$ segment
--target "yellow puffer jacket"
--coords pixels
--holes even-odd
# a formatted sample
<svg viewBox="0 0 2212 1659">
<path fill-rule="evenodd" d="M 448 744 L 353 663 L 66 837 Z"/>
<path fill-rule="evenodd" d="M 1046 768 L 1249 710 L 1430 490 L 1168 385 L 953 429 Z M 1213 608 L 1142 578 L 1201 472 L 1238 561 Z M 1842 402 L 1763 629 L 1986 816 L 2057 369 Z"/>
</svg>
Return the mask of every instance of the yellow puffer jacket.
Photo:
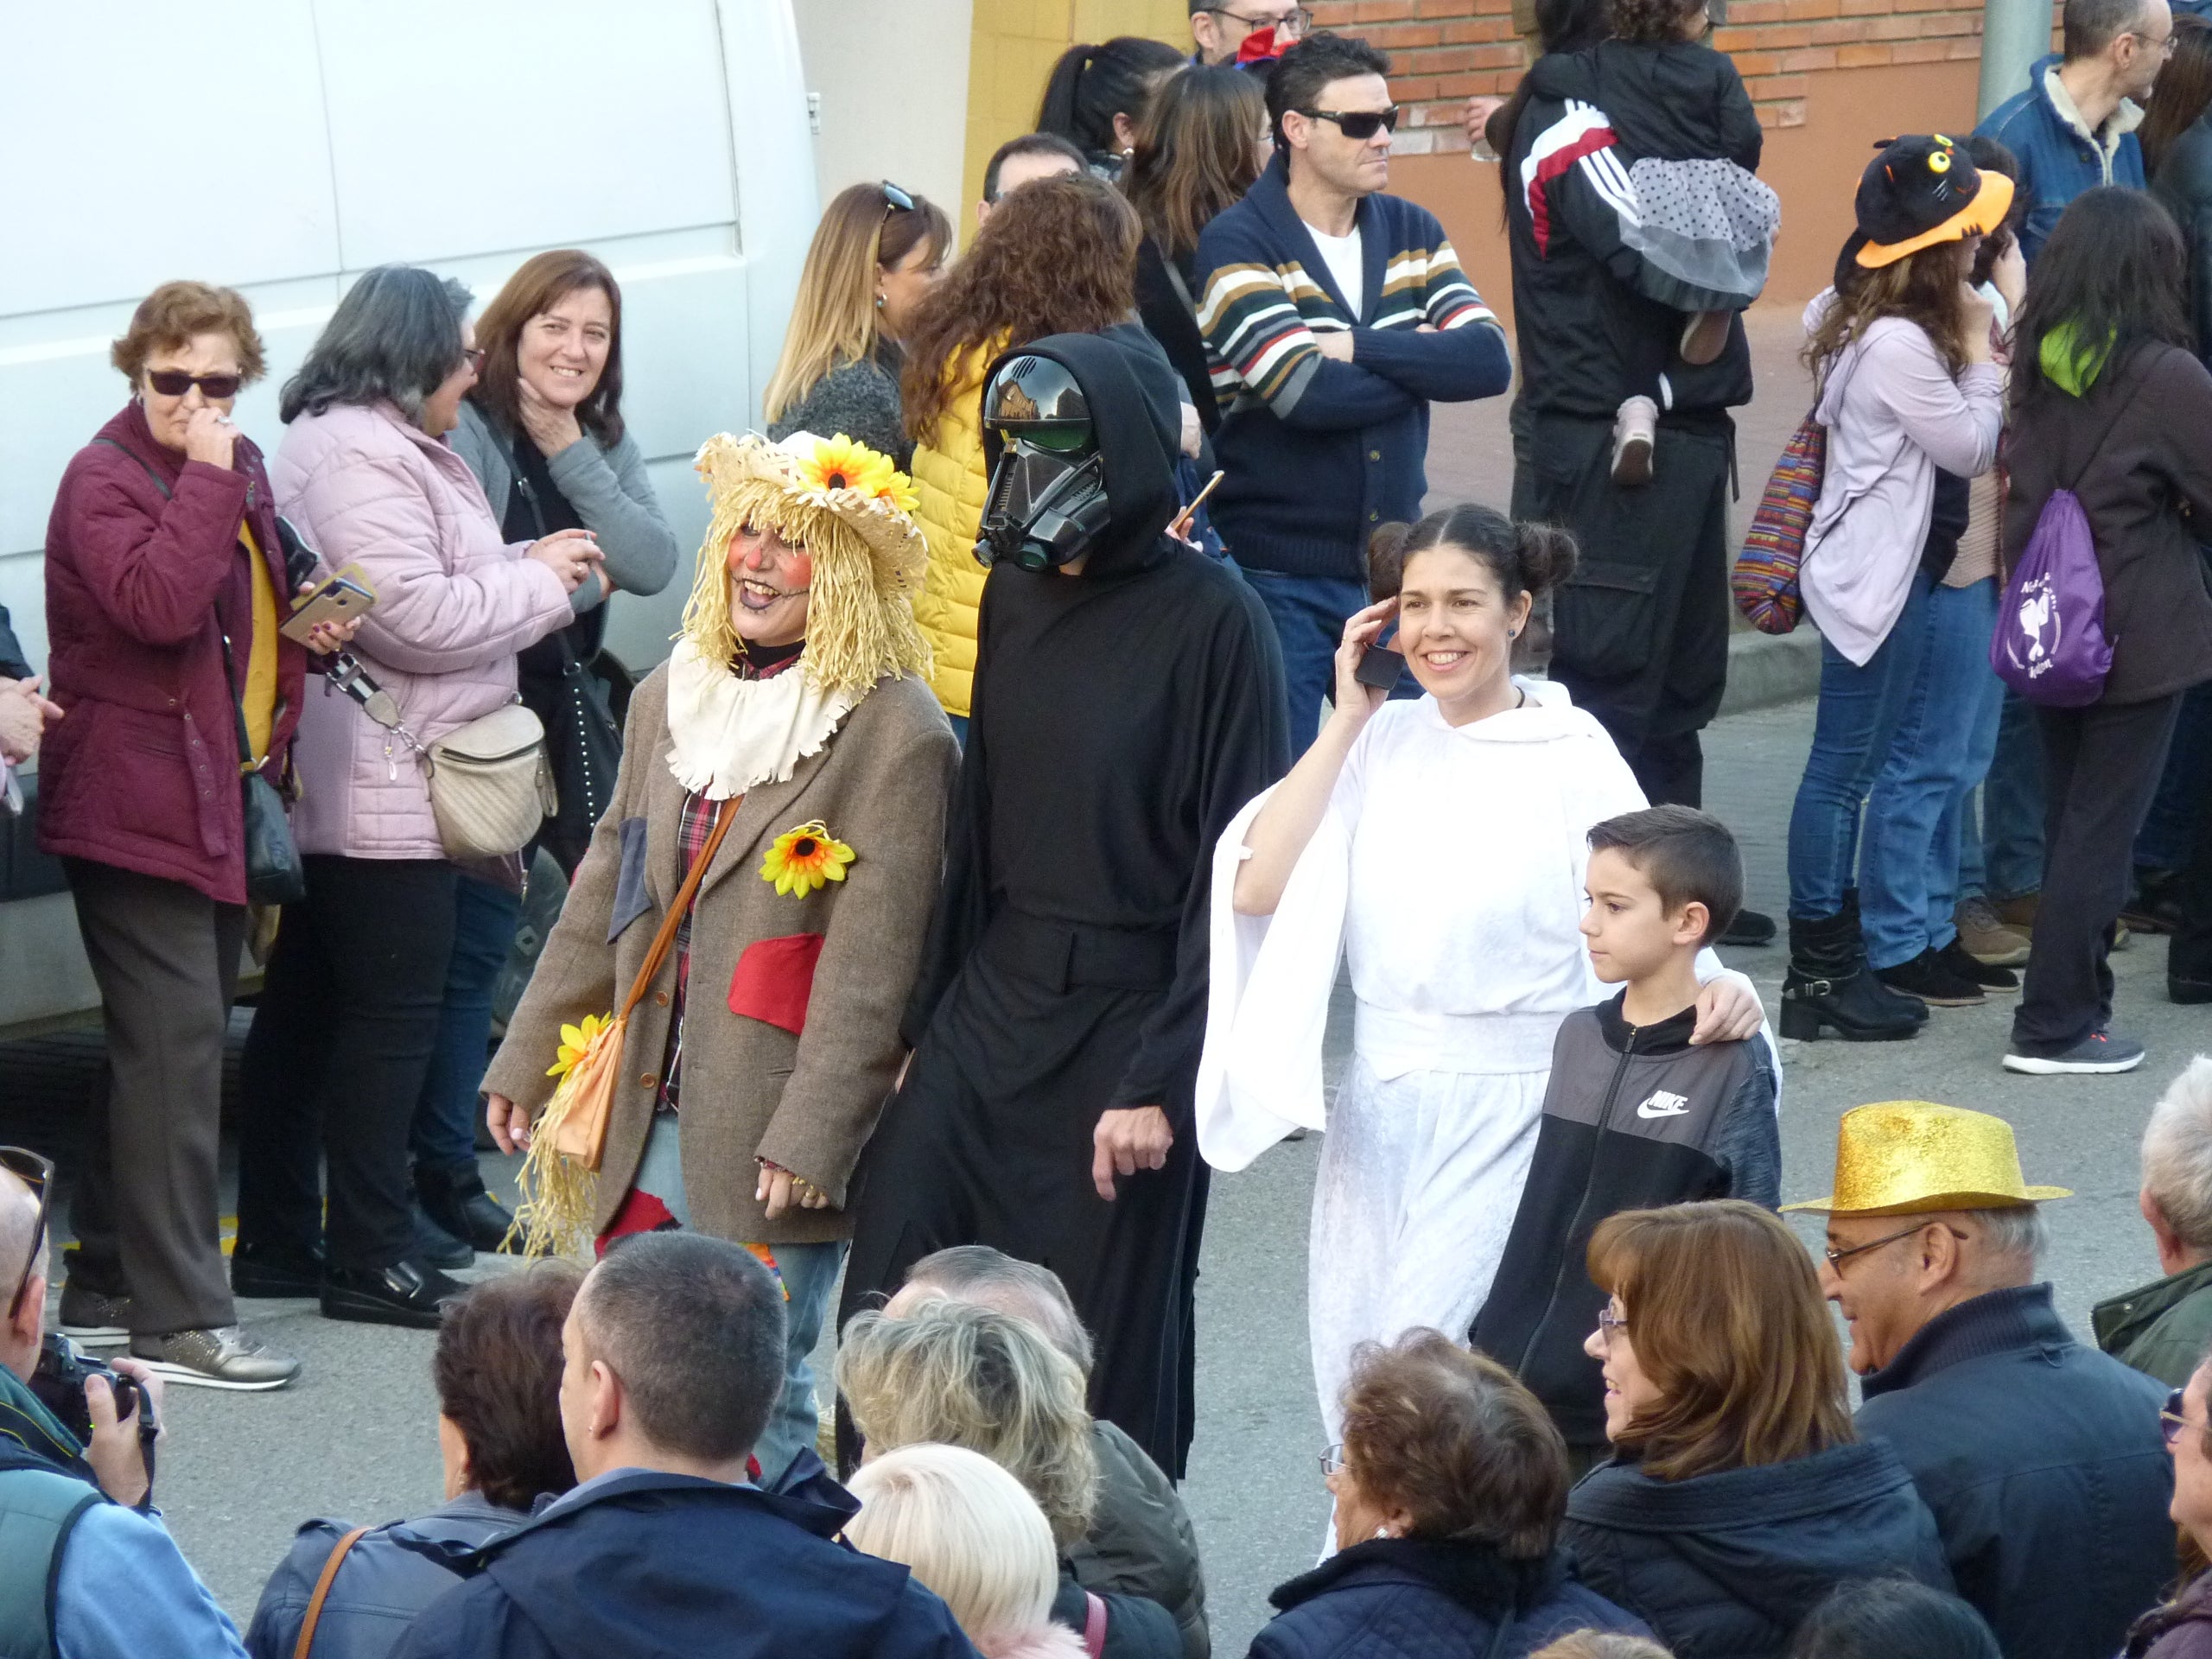
<svg viewBox="0 0 2212 1659">
<path fill-rule="evenodd" d="M 925 582 L 914 605 L 915 617 L 932 653 L 931 688 L 947 714 L 963 718 L 969 714 L 979 607 L 987 571 L 974 554 L 988 489 L 979 414 L 982 372 L 1002 348 L 995 345 L 986 350 L 969 350 L 952 358 L 944 372 L 954 390 L 938 422 L 934 442 L 917 442 L 911 472 L 918 502 L 916 516 L 925 533 L 929 555 Z"/>
</svg>

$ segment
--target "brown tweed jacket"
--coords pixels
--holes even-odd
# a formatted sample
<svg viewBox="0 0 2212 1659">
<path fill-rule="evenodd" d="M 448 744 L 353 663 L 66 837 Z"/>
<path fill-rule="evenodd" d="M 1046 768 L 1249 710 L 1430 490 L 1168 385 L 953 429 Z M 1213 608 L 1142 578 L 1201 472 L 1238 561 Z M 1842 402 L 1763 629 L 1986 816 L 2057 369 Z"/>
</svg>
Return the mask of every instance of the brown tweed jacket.
<svg viewBox="0 0 2212 1659">
<path fill-rule="evenodd" d="M 791 1211 L 771 1223 L 754 1198 L 759 1156 L 817 1183 L 841 1206 L 855 1163 L 875 1125 L 904 1053 L 898 1030 L 940 881 L 944 814 L 959 753 L 944 714 L 919 677 L 880 682 L 819 753 L 801 760 L 786 783 L 761 785 L 746 795 L 695 899 L 683 1045 L 681 1150 L 686 1195 L 696 1226 L 721 1238 L 770 1243 L 823 1242 L 848 1236 L 851 1222 L 841 1208 Z M 483 1086 L 537 1113 L 550 1097 L 560 1026 L 613 1009 L 628 992 L 679 881 L 677 835 L 685 792 L 670 772 L 664 664 L 633 693 L 617 787 Z M 673 950 L 631 1019 L 601 1177 L 594 1226 L 603 1230 L 624 1199 L 644 1153 L 667 1037 L 677 954 Z M 823 939 L 800 1033 L 730 1010 L 730 990 L 747 947 L 803 934 Z M 780 894 L 758 872 L 775 837 L 816 818 L 855 852 L 845 878 L 801 897 Z"/>
</svg>

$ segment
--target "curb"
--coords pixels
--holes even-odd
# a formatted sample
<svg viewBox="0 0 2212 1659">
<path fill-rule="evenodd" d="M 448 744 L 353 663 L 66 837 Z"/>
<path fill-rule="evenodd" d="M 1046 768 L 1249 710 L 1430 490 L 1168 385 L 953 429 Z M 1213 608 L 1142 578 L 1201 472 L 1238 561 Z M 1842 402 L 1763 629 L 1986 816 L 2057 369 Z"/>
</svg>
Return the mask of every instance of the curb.
<svg viewBox="0 0 2212 1659">
<path fill-rule="evenodd" d="M 1818 691 L 1821 662 L 1820 633 L 1808 623 L 1789 634 L 1770 635 L 1751 631 L 1731 635 L 1726 687 L 1717 715 L 1727 716 L 1814 696 Z"/>
</svg>

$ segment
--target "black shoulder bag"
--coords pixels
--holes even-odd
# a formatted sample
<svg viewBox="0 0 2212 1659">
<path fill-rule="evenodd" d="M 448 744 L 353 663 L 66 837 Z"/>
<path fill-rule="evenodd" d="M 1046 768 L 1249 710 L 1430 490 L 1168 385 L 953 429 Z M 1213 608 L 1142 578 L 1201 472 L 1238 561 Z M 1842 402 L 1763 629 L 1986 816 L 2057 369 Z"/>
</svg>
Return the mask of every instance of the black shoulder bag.
<svg viewBox="0 0 2212 1659">
<path fill-rule="evenodd" d="M 245 889 L 249 903 L 279 906 L 301 900 L 306 896 L 303 867 L 289 828 L 287 811 L 280 793 L 254 762 L 241 701 L 228 626 L 219 614 L 219 632 L 229 698 L 234 716 L 239 761 Z M 173 498 L 169 486 L 143 458 L 132 454 L 166 501 Z M 128 455 L 132 453 L 110 439 L 99 440 Z"/>
<path fill-rule="evenodd" d="M 578 657 L 572 635 L 576 625 L 572 621 L 555 632 L 544 643 L 556 646 L 560 658 L 559 677 L 551 708 L 538 709 L 556 785 L 557 805 L 539 835 L 540 844 L 551 852 L 565 874 L 572 876 L 588 848 L 593 831 L 611 803 L 621 756 L 621 735 L 600 677 Z M 541 503 L 517 460 L 514 486 L 527 505 L 539 538 L 548 534 Z"/>
</svg>

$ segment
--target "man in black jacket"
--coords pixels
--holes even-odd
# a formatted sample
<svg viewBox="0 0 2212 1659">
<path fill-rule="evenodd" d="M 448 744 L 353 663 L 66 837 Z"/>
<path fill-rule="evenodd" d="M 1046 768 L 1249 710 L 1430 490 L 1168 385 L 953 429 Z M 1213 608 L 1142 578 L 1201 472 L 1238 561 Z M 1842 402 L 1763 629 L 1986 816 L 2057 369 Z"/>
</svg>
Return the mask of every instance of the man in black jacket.
<svg viewBox="0 0 2212 1659">
<path fill-rule="evenodd" d="M 580 1289 L 563 1331 L 563 1423 L 580 1485 L 540 1511 L 533 1521 L 454 1565 L 476 1573 L 419 1614 L 396 1652 L 402 1659 L 588 1659 L 647 1651 L 738 1656 L 805 1655 L 810 1659 L 972 1659 L 972 1649 L 946 1606 L 899 1565 L 858 1554 L 836 1537 L 858 1505 L 801 1452 L 815 1480 L 766 1491 L 748 1483 L 747 1459 L 784 1385 L 785 1319 L 781 1290 L 771 1273 L 745 1248 L 697 1233 L 639 1234 L 613 1247 Z"/>
<path fill-rule="evenodd" d="M 1727 495 L 1734 461 L 1733 409 L 1752 397 L 1750 353 L 1740 320 L 1732 320 L 1723 351 L 1705 366 L 1669 363 L 1649 484 L 1625 488 L 1611 480 L 1612 423 L 1630 385 L 1629 357 L 1669 361 L 1682 317 L 1635 290 L 1640 265 L 1614 175 L 1624 175 L 1615 132 L 1666 127 L 1664 100 L 1634 64 L 1600 46 L 1585 53 L 1548 53 L 1527 75 L 1528 99 L 1511 133 L 1503 170 L 1522 388 L 1516 405 L 1513 518 L 1559 523 L 1573 531 L 1582 553 L 1573 576 L 1554 599 L 1553 675 L 1608 728 L 1651 803 L 1702 804 L 1701 730 L 1719 709 L 1728 669 Z M 1723 942 L 1762 944 L 1774 934 L 1770 919 L 1745 912 Z M 1649 350 L 1624 349 L 1648 334 Z"/>
<path fill-rule="evenodd" d="M 2104 1659 L 2119 1650 L 2130 1621 L 2158 1601 L 2174 1573 L 2174 1533 L 2167 1516 L 2172 1475 L 2158 1429 L 2163 1385 L 2075 1341 L 2053 1307 L 2051 1286 L 2033 1281 L 2045 1234 L 2038 1203 L 2070 1195 L 2064 1189 L 2024 1185 L 2011 1128 L 2001 1118 L 1926 1103 L 1900 1102 L 1858 1108 L 1841 1120 L 1834 1195 L 1788 1208 L 1828 1212 L 1822 1287 L 1849 1322 L 1851 1367 L 1862 1376 L 1861 1435 L 1890 1441 L 1936 1517 L 1959 1593 L 1984 1613 L 2006 1654 L 2048 1659 Z"/>
</svg>

